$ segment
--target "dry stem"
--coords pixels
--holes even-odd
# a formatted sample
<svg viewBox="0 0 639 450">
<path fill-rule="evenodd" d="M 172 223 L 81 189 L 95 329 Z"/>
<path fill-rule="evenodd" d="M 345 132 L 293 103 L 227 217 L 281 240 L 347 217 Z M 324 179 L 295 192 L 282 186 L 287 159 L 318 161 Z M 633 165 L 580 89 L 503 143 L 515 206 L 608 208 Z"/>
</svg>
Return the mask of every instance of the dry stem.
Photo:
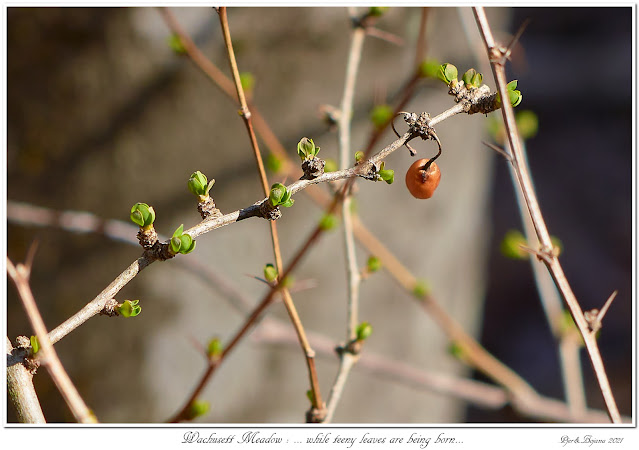
<svg viewBox="0 0 639 450">
<path fill-rule="evenodd" d="M 530 175 L 526 167 L 520 140 L 517 130 L 512 106 L 508 103 L 507 83 L 504 64 L 506 51 L 499 48 L 495 42 L 483 8 L 475 6 L 474 11 L 477 23 L 486 47 L 493 73 L 502 101 L 502 114 L 506 128 L 508 138 L 513 154 L 512 164 L 517 174 L 519 184 L 540 243 L 542 258 L 562 295 L 583 338 L 611 419 L 613 423 L 621 423 L 620 415 L 605 370 L 596 339 L 595 334 L 590 331 L 582 310 L 567 280 L 557 257 L 553 252 L 549 233 L 543 218 L 532 183 Z"/>
</svg>

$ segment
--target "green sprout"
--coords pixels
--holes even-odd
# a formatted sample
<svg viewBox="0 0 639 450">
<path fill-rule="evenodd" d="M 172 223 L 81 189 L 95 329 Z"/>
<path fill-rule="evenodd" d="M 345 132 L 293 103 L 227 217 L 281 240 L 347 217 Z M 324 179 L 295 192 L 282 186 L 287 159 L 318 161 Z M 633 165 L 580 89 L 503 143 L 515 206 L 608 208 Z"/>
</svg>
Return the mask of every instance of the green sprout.
<svg viewBox="0 0 639 450">
<path fill-rule="evenodd" d="M 467 88 L 471 88 L 472 87 L 476 88 L 480 87 L 482 82 L 483 78 L 482 74 L 477 72 L 474 68 L 472 68 L 465 72 L 462 78 Z"/>
<path fill-rule="evenodd" d="M 266 158 L 266 159 L 265 163 L 267 168 L 271 171 L 275 173 L 279 173 L 281 171 L 283 164 L 282 160 L 272 153 L 269 153 Z"/>
<path fill-rule="evenodd" d="M 509 99 L 510 104 L 514 107 L 518 106 L 522 102 L 523 96 L 520 91 L 516 89 L 517 87 L 517 80 L 512 80 L 514 81 L 509 82 L 506 87 Z M 501 104 L 501 98 L 498 95 L 498 100 Z"/>
<path fill-rule="evenodd" d="M 178 253 L 187 254 L 194 250 L 196 245 L 196 241 L 192 239 L 190 235 L 183 233 L 183 223 L 176 230 L 173 235 L 170 241 L 169 246 L 169 251 L 174 255 Z"/>
<path fill-rule="evenodd" d="M 253 74 L 249 72 L 243 72 L 239 74 L 240 78 L 240 82 L 243 89 L 247 94 L 251 94 L 253 91 L 255 84 L 255 78 Z"/>
<path fill-rule="evenodd" d="M 357 151 L 355 154 L 355 159 L 356 163 L 358 163 L 362 161 L 364 157 L 364 152 L 362 151 Z"/>
<path fill-rule="evenodd" d="M 375 127 L 379 129 L 384 127 L 388 123 L 389 123 L 393 116 L 393 109 L 390 105 L 386 104 L 381 104 L 374 106 L 370 114 L 370 119 Z"/>
<path fill-rule="evenodd" d="M 384 169 L 385 163 L 386 162 L 382 162 L 380 166 L 380 170 L 378 172 L 378 178 L 376 181 L 382 180 L 386 182 L 388 184 L 392 184 L 394 180 L 394 170 L 390 169 Z"/>
<path fill-rule="evenodd" d="M 333 214 L 324 214 L 321 219 L 319 224 L 321 229 L 324 231 L 328 231 L 334 229 L 339 223 L 339 219 Z"/>
<path fill-rule="evenodd" d="M 200 201 L 204 201 L 209 197 L 209 193 L 211 189 L 215 182 L 214 178 L 209 181 L 206 176 L 198 170 L 198 171 L 192 173 L 187 183 L 189 191 L 195 195 L 199 197 Z"/>
<path fill-rule="evenodd" d="M 223 347 L 222 343 L 220 339 L 216 337 L 217 338 L 210 339 L 212 340 L 208 343 L 207 350 L 207 355 L 211 358 L 218 358 L 222 355 L 223 351 Z"/>
<path fill-rule="evenodd" d="M 439 66 L 439 69 L 437 77 L 441 80 L 445 82 L 446 84 L 457 83 L 458 72 L 457 68 L 453 64 L 446 63 Z"/>
<path fill-rule="evenodd" d="M 357 326 L 356 331 L 356 340 L 359 341 L 363 341 L 367 339 L 372 333 L 372 326 L 367 322 L 362 322 Z"/>
<path fill-rule="evenodd" d="M 30 335 L 30 340 L 32 351 L 32 355 L 34 355 L 39 351 L 40 347 L 39 342 L 37 336 L 33 335 L 31 337 Z"/>
<path fill-rule="evenodd" d="M 526 246 L 527 242 L 525 237 L 519 230 L 508 230 L 504 236 L 500 245 L 501 253 L 505 256 L 512 259 L 519 259 L 521 260 L 528 259 L 528 253 L 520 246 Z"/>
<path fill-rule="evenodd" d="M 305 160 L 310 160 L 314 158 L 319 152 L 321 148 L 314 144 L 313 140 L 305 137 L 298 142 L 297 147 L 297 152 L 303 162 Z"/>
<path fill-rule="evenodd" d="M 207 414 L 210 409 L 210 403 L 206 401 L 199 400 L 195 400 L 190 404 L 187 416 L 188 421 L 204 415 Z"/>
<path fill-rule="evenodd" d="M 428 284 L 425 280 L 417 280 L 413 288 L 413 295 L 419 299 L 422 299 L 427 296 L 430 292 L 430 288 Z"/>
<path fill-rule="evenodd" d="M 438 78 L 439 69 L 440 67 L 440 62 L 437 60 L 432 58 L 423 61 L 419 67 L 419 76 L 426 78 Z"/>
<path fill-rule="evenodd" d="M 175 34 L 171 34 L 168 38 L 168 43 L 170 47 L 175 53 L 180 54 L 184 54 L 186 53 L 186 49 L 179 35 Z"/>
<path fill-rule="evenodd" d="M 155 219 L 155 213 L 154 209 L 145 203 L 135 203 L 131 209 L 130 217 L 133 222 L 141 228 L 146 229 L 152 228 L 153 223 Z"/>
<path fill-rule="evenodd" d="M 291 193 L 282 183 L 276 183 L 271 186 L 269 197 L 269 201 L 272 207 L 279 207 L 277 206 L 289 207 L 293 205 L 294 201 L 291 197 Z"/>
<path fill-rule="evenodd" d="M 125 302 L 118 306 L 116 308 L 117 313 L 125 318 L 134 317 L 140 314 L 142 308 L 138 304 L 140 300 L 126 300 Z"/>
<path fill-rule="evenodd" d="M 378 257 L 372 256 L 368 257 L 367 266 L 367 270 L 369 273 L 373 273 L 378 271 L 382 268 L 382 264 Z"/>
<path fill-rule="evenodd" d="M 264 277 L 269 283 L 273 283 L 277 281 L 278 276 L 278 272 L 276 268 L 275 268 L 273 264 L 266 264 L 263 270 L 264 276 Z"/>
</svg>

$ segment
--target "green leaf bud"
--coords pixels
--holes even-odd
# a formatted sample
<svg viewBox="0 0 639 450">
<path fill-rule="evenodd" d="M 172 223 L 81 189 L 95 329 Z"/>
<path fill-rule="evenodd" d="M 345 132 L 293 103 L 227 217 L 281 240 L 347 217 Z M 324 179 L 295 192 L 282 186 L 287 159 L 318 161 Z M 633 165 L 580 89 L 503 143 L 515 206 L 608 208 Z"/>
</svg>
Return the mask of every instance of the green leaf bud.
<svg viewBox="0 0 639 450">
<path fill-rule="evenodd" d="M 298 154 L 302 161 L 307 160 L 313 159 L 320 151 L 320 147 L 316 147 L 312 139 L 304 137 L 298 142 L 297 149 Z"/>
<path fill-rule="evenodd" d="M 279 205 L 282 199 L 286 193 L 286 187 L 280 183 L 276 183 L 271 186 L 270 194 L 269 195 L 269 199 L 271 206 L 275 207 Z"/>
<path fill-rule="evenodd" d="M 33 335 L 31 336 L 30 337 L 30 342 L 32 351 L 32 355 L 34 355 L 39 351 L 40 347 L 39 342 L 37 336 Z"/>
<path fill-rule="evenodd" d="M 282 168 L 283 164 L 281 160 L 275 155 L 273 153 L 269 153 L 266 158 L 266 167 L 271 171 L 275 173 L 279 173 Z"/>
<path fill-rule="evenodd" d="M 155 217 L 155 213 L 152 207 L 151 207 L 145 203 L 135 203 L 131 209 L 130 219 L 136 224 L 141 227 L 147 227 L 153 224 Z"/>
<path fill-rule="evenodd" d="M 430 288 L 425 280 L 417 280 L 415 285 L 413 288 L 413 295 L 419 299 L 422 299 L 427 296 L 430 292 Z"/>
<path fill-rule="evenodd" d="M 383 180 L 388 184 L 392 184 L 394 180 L 394 170 L 390 169 L 386 170 L 380 170 L 379 173 L 379 177 Z"/>
<path fill-rule="evenodd" d="M 530 110 L 523 110 L 517 112 L 516 117 L 516 122 L 517 126 L 520 136 L 524 139 L 528 139 L 533 137 L 537 134 L 539 125 L 538 118 L 534 112 Z"/>
<path fill-rule="evenodd" d="M 454 341 L 452 341 L 449 346 L 448 349 L 448 353 L 458 359 L 463 359 L 464 355 L 464 351 L 462 346 L 458 343 Z"/>
<path fill-rule="evenodd" d="M 168 43 L 170 47 L 175 53 L 180 54 L 184 54 L 186 53 L 186 49 L 182 42 L 182 41 L 179 35 L 175 34 L 171 34 L 168 38 Z"/>
<path fill-rule="evenodd" d="M 223 351 L 223 347 L 222 343 L 220 339 L 216 337 L 209 341 L 207 348 L 207 355 L 210 357 L 220 357 Z"/>
<path fill-rule="evenodd" d="M 528 259 L 529 255 L 526 251 L 521 248 L 522 245 L 527 245 L 527 241 L 524 235 L 519 230 L 508 230 L 504 236 L 500 245 L 501 253 L 508 258 L 523 260 Z"/>
<path fill-rule="evenodd" d="M 473 68 L 472 68 L 468 70 L 463 74 L 462 79 L 466 86 L 468 87 L 472 86 L 472 81 L 476 74 L 477 76 L 477 71 Z"/>
<path fill-rule="evenodd" d="M 205 195 L 205 192 L 207 192 L 207 185 L 208 181 L 206 176 L 198 170 L 198 171 L 192 173 L 187 183 L 189 191 L 195 195 L 200 196 Z"/>
<path fill-rule="evenodd" d="M 116 308 L 117 313 L 125 318 L 134 317 L 140 314 L 142 308 L 138 304 L 140 300 L 127 300 Z"/>
<path fill-rule="evenodd" d="M 177 236 L 173 236 L 170 241 L 170 250 L 172 254 L 176 254 L 179 253 L 182 245 L 182 243 L 181 239 Z"/>
<path fill-rule="evenodd" d="M 419 75 L 422 77 L 434 78 L 438 78 L 438 76 L 440 65 L 439 61 L 435 59 L 429 59 L 422 62 L 419 67 Z"/>
<path fill-rule="evenodd" d="M 375 105 L 370 114 L 370 118 L 374 126 L 379 129 L 384 127 L 388 123 L 389 123 L 393 116 L 393 109 L 390 105 L 384 104 Z"/>
<path fill-rule="evenodd" d="M 330 172 L 334 172 L 338 170 L 338 168 L 337 164 L 334 160 L 329 158 L 325 160 L 326 165 L 325 163 L 324 171 L 325 173 Z"/>
<path fill-rule="evenodd" d="M 191 403 L 187 415 L 188 420 L 192 420 L 203 415 L 207 414 L 210 409 L 210 402 L 200 400 L 196 400 Z"/>
<path fill-rule="evenodd" d="M 378 271 L 382 268 L 382 264 L 378 257 L 372 256 L 368 257 L 367 266 L 367 270 L 369 273 L 373 273 Z"/>
<path fill-rule="evenodd" d="M 355 159 L 356 163 L 358 163 L 362 161 L 364 157 L 364 152 L 360 151 L 357 151 L 355 154 Z"/>
<path fill-rule="evenodd" d="M 334 229 L 339 223 L 339 219 L 333 214 L 324 214 L 321 219 L 320 222 L 320 228 L 325 231 L 328 231 Z"/>
<path fill-rule="evenodd" d="M 179 249 L 179 252 L 183 254 L 187 254 L 193 251 L 195 247 L 196 243 L 196 241 L 192 239 L 190 235 L 188 234 L 182 234 L 179 238 L 181 242 L 181 245 Z"/>
<path fill-rule="evenodd" d="M 277 281 L 278 276 L 278 272 L 276 268 L 275 268 L 273 264 L 266 264 L 263 270 L 264 274 L 264 277 L 269 283 L 273 283 Z"/>
<path fill-rule="evenodd" d="M 356 331 L 356 337 L 357 341 L 363 341 L 367 339 L 372 333 L 372 326 L 367 322 L 362 322 L 357 326 Z"/>
<path fill-rule="evenodd" d="M 457 81 L 458 72 L 456 66 L 446 63 L 439 66 L 438 78 L 443 81 L 447 84 L 449 84 L 454 81 Z"/>
<path fill-rule="evenodd" d="M 249 72 L 243 72 L 239 74 L 240 78 L 240 82 L 243 89 L 247 94 L 251 94 L 254 88 L 255 84 L 255 78 L 253 74 Z"/>
</svg>

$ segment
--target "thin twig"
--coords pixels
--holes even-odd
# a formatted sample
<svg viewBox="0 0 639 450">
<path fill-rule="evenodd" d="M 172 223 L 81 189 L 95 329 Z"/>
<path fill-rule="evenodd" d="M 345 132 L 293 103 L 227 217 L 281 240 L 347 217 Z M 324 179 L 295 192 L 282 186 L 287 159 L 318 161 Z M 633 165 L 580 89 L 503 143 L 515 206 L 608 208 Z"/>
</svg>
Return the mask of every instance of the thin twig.
<svg viewBox="0 0 639 450">
<path fill-rule="evenodd" d="M 611 419 L 613 423 L 621 423 L 620 415 L 608 379 L 595 336 L 589 332 L 589 327 L 582 310 L 567 280 L 557 257 L 552 251 L 552 243 L 538 203 L 529 172 L 526 167 L 512 107 L 508 101 L 507 84 L 504 63 L 504 54 L 495 42 L 483 8 L 475 6 L 474 13 L 485 45 L 502 102 L 502 114 L 506 128 L 508 138 L 513 154 L 513 166 L 516 170 L 520 187 L 522 191 L 541 246 L 541 252 L 547 256 L 543 259 L 564 299 L 579 330 L 582 335 L 605 402 Z"/>
<path fill-rule="evenodd" d="M 97 419 L 81 398 L 59 359 L 47 332 L 46 327 L 38 309 L 29 285 L 29 278 L 31 267 L 19 263 L 16 267 L 7 256 L 7 271 L 15 284 L 29 320 L 39 342 L 41 354 L 37 357 L 47 369 L 55 384 L 77 421 L 83 423 L 97 423 Z"/>
<path fill-rule="evenodd" d="M 234 81 L 240 103 L 242 116 L 248 132 L 262 184 L 264 195 L 269 197 L 269 185 L 263 162 L 253 127 L 250 110 L 245 97 L 233 49 L 228 22 L 226 7 L 220 7 L 219 15 Z M 314 352 L 308 343 L 302 323 L 289 290 L 285 286 L 281 291 L 283 301 L 299 339 L 301 347 L 306 358 L 314 408 L 321 411 L 324 407 L 314 362 Z M 279 275 L 283 270 L 283 265 L 276 222 L 270 220 L 272 243 L 277 270 Z M 282 282 L 282 277 L 277 279 Z"/>
<path fill-rule="evenodd" d="M 469 379 L 417 368 L 401 361 L 367 351 L 358 356 L 357 370 L 394 382 L 457 398 L 482 408 L 501 409 L 509 403 L 510 392 L 506 389 Z M 574 415 L 564 402 L 539 395 L 533 402 L 514 403 L 515 409 L 524 416 L 539 420 L 582 423 L 600 423 L 608 418 L 606 412 L 599 410 L 583 410 L 580 415 Z M 252 338 L 259 343 L 274 345 L 285 345 L 292 348 L 297 344 L 295 336 L 285 324 L 275 319 L 263 320 L 259 330 L 252 334 Z M 335 343 L 323 334 L 309 332 L 309 339 L 320 357 L 333 358 Z M 624 417 L 624 422 L 631 422 L 631 417 Z"/>
<path fill-rule="evenodd" d="M 338 124 L 339 143 L 338 147 L 341 169 L 348 168 L 351 155 L 351 141 L 350 126 L 352 114 L 353 101 L 358 70 L 367 28 L 355 27 L 352 32 L 350 49 L 348 54 L 344 87 L 340 109 L 340 114 Z M 347 273 L 347 306 L 346 343 L 356 340 L 356 330 L 359 319 L 359 297 L 361 278 L 357 258 L 352 223 L 352 199 L 349 188 L 342 203 L 343 235 Z M 326 424 L 331 422 L 349 373 L 358 358 L 347 350 L 340 353 L 340 366 L 331 390 L 327 406 L 327 414 L 323 421 Z"/>
</svg>

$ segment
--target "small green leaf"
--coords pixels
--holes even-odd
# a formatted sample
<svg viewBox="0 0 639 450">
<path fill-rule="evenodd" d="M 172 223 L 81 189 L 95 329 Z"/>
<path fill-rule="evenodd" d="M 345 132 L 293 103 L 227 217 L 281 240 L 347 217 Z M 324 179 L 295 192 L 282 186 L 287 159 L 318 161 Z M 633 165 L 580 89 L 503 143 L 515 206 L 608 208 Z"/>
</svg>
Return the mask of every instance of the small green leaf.
<svg viewBox="0 0 639 450">
<path fill-rule="evenodd" d="M 523 98 L 523 96 L 519 90 L 510 91 L 510 89 L 508 92 L 510 104 L 514 107 L 518 106 L 521 102 Z"/>
<path fill-rule="evenodd" d="M 435 59 L 429 59 L 422 62 L 419 67 L 419 73 L 421 77 L 438 78 L 439 69 L 440 65 L 439 61 Z"/>
<path fill-rule="evenodd" d="M 138 304 L 140 300 L 127 300 L 116 308 L 117 313 L 125 318 L 134 317 L 140 314 L 142 308 Z"/>
<path fill-rule="evenodd" d="M 368 257 L 367 266 L 367 270 L 369 273 L 373 273 L 378 271 L 382 268 L 382 264 L 378 257 L 372 256 Z"/>
<path fill-rule="evenodd" d="M 200 400 L 196 400 L 191 403 L 187 416 L 188 420 L 192 420 L 203 415 L 207 414 L 210 409 L 210 402 Z"/>
<path fill-rule="evenodd" d="M 363 341 L 367 339 L 372 333 L 372 326 L 367 322 L 362 322 L 357 326 L 356 331 L 356 339 L 359 341 Z"/>
<path fill-rule="evenodd" d="M 394 180 L 394 170 L 390 169 L 386 170 L 380 170 L 379 173 L 379 177 L 383 180 L 388 184 L 392 184 Z"/>
<path fill-rule="evenodd" d="M 223 350 L 223 346 L 221 341 L 220 339 L 216 337 L 209 341 L 207 348 L 207 353 L 209 357 L 218 357 L 222 354 Z"/>
<path fill-rule="evenodd" d="M 193 251 L 195 247 L 196 242 L 193 240 L 189 234 L 181 234 L 179 238 L 181 242 L 181 246 L 180 247 L 179 252 L 183 254 L 187 254 Z"/>
<path fill-rule="evenodd" d="M 320 221 L 320 228 L 325 231 L 328 231 L 333 229 L 339 224 L 339 220 L 335 215 L 331 214 L 326 214 L 324 215 L 323 215 Z"/>
<path fill-rule="evenodd" d="M 176 254 L 180 252 L 180 250 L 182 243 L 181 239 L 177 236 L 173 236 L 170 241 L 170 247 L 171 253 Z"/>
<path fill-rule="evenodd" d="M 271 171 L 275 173 L 278 173 L 282 169 L 283 163 L 279 158 L 272 153 L 267 154 L 266 163 L 266 167 Z"/>
<path fill-rule="evenodd" d="M 510 91 L 514 91 L 517 87 L 518 80 L 513 80 L 507 84 L 506 89 Z"/>
<path fill-rule="evenodd" d="M 253 74 L 249 72 L 244 72 L 240 73 L 240 82 L 242 87 L 244 91 L 248 94 L 252 93 L 253 90 L 255 85 L 255 78 Z"/>
<path fill-rule="evenodd" d="M 195 171 L 197 172 L 192 173 L 187 183 L 189 191 L 195 195 L 204 195 L 206 191 L 208 181 L 206 176 L 199 171 Z"/>
<path fill-rule="evenodd" d="M 471 81 L 471 85 L 476 88 L 481 86 L 483 79 L 483 75 L 480 73 L 476 73 L 473 77 Z"/>
<path fill-rule="evenodd" d="M 504 236 L 500 245 L 501 254 L 509 258 L 523 260 L 528 259 L 529 255 L 526 251 L 521 248 L 522 245 L 527 246 L 527 242 L 525 237 L 519 230 L 508 230 Z"/>
<path fill-rule="evenodd" d="M 286 193 L 286 187 L 280 183 L 276 183 L 271 186 L 271 188 L 269 196 L 269 200 L 271 204 L 271 206 L 275 207 L 279 205 L 283 197 Z"/>
<path fill-rule="evenodd" d="M 449 346 L 448 349 L 448 353 L 458 359 L 463 359 L 464 355 L 464 351 L 461 345 L 454 341 L 452 341 Z"/>
<path fill-rule="evenodd" d="M 320 147 L 316 147 L 312 139 L 304 137 L 298 142 L 297 149 L 298 154 L 302 161 L 307 160 L 313 159 L 320 151 Z"/>
<path fill-rule="evenodd" d="M 40 347 L 39 342 L 37 336 L 33 335 L 31 336 L 30 337 L 30 341 L 32 350 L 32 354 L 34 355 L 39 351 Z"/>
<path fill-rule="evenodd" d="M 413 288 L 413 295 L 419 299 L 422 299 L 427 296 L 430 292 L 430 288 L 425 280 L 417 280 L 415 285 Z"/>
<path fill-rule="evenodd" d="M 360 151 L 357 151 L 355 154 L 355 161 L 358 162 L 362 161 L 362 160 L 364 157 L 364 152 Z"/>
<path fill-rule="evenodd" d="M 388 123 L 389 123 L 393 116 L 393 108 L 389 105 L 385 104 L 375 105 L 370 114 L 370 118 L 374 126 L 379 129 L 384 127 Z"/>
<path fill-rule="evenodd" d="M 471 68 L 464 73 L 462 77 L 462 81 L 465 83 L 467 87 L 472 86 L 472 81 L 476 74 L 477 76 L 477 71 L 473 68 Z"/>
<path fill-rule="evenodd" d="M 307 397 L 313 406 L 315 404 L 314 397 L 315 399 L 313 391 L 309 389 L 309 390 L 306 391 L 306 395 Z"/>
<path fill-rule="evenodd" d="M 286 207 L 286 208 L 290 207 L 294 204 L 294 200 L 293 198 L 289 198 L 289 199 L 282 203 L 281 204 L 282 207 Z"/>
<path fill-rule="evenodd" d="M 184 227 L 182 223 L 175 231 L 172 236 L 173 237 L 179 237 L 182 235 Z"/>
<path fill-rule="evenodd" d="M 539 125 L 538 118 L 534 112 L 530 110 L 524 110 L 516 112 L 516 120 L 517 126 L 520 136 L 524 139 L 529 139 L 533 137 L 537 134 Z"/>
<path fill-rule="evenodd" d="M 152 207 L 145 203 L 135 203 L 131 209 L 130 216 L 131 220 L 137 225 L 141 227 L 145 227 L 153 224 L 155 217 L 155 213 Z"/>
<path fill-rule="evenodd" d="M 263 271 L 264 273 L 264 278 L 270 283 L 277 281 L 278 275 L 277 269 L 275 268 L 273 264 L 268 264 L 264 267 Z"/>
<path fill-rule="evenodd" d="M 175 53 L 180 54 L 184 54 L 186 53 L 186 49 L 182 42 L 180 37 L 176 34 L 171 34 L 168 38 L 168 43 L 170 47 Z"/>
<path fill-rule="evenodd" d="M 446 63 L 439 66 L 438 78 L 443 81 L 447 84 L 449 84 L 454 81 L 457 81 L 458 72 L 456 66 Z"/>
</svg>

